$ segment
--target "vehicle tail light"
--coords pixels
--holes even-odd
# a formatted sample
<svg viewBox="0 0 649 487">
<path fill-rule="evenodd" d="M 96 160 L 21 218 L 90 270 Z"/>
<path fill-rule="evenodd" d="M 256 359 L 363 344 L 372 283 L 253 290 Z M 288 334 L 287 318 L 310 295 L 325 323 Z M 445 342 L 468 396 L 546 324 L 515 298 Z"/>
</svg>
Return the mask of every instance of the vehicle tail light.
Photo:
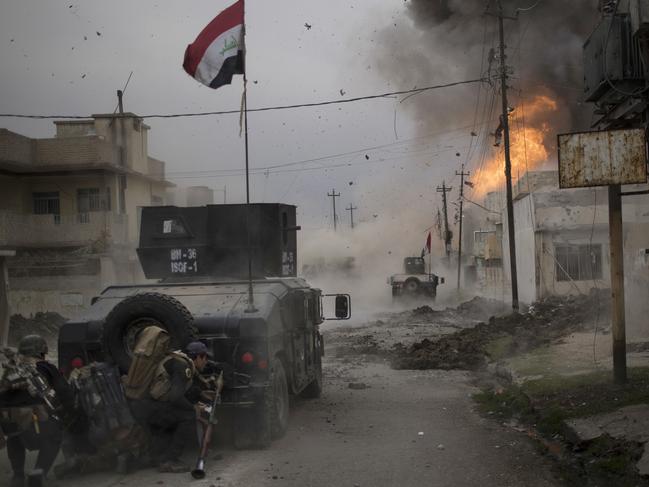
<svg viewBox="0 0 649 487">
<path fill-rule="evenodd" d="M 268 361 L 264 359 L 258 361 L 258 368 L 264 370 L 268 368 Z"/>
<path fill-rule="evenodd" d="M 72 369 L 77 369 L 81 368 L 85 365 L 83 359 L 80 357 L 76 357 L 71 360 L 70 365 Z"/>
<path fill-rule="evenodd" d="M 242 363 L 248 365 L 253 363 L 254 362 L 254 358 L 253 354 L 249 352 L 245 352 L 241 357 L 241 359 Z"/>
</svg>

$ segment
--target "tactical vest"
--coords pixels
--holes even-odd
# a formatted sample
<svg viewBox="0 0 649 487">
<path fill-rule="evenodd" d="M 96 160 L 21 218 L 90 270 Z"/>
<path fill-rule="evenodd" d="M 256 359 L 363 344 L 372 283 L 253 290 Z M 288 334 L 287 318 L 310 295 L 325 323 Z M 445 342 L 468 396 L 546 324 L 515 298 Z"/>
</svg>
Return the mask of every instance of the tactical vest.
<svg viewBox="0 0 649 487">
<path fill-rule="evenodd" d="M 195 372 L 195 366 L 192 359 L 182 352 L 175 351 L 170 353 L 162 360 L 158 366 L 149 390 L 149 394 L 153 399 L 163 401 L 169 401 L 168 394 L 171 388 L 171 378 L 165 367 L 168 362 L 172 360 L 177 360 L 181 362 L 186 371 L 186 376 L 185 393 L 189 390 L 192 385 Z"/>
</svg>

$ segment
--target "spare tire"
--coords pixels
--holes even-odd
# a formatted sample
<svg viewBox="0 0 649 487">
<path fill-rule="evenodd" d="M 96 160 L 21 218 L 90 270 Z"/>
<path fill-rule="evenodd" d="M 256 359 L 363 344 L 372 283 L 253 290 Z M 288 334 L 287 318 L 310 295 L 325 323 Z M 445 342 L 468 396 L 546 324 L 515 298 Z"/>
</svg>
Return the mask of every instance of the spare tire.
<svg viewBox="0 0 649 487">
<path fill-rule="evenodd" d="M 114 361 L 123 373 L 127 372 L 131 363 L 133 350 L 139 333 L 148 326 L 155 325 L 167 330 L 171 336 L 171 349 L 182 349 L 198 335 L 193 323 L 192 315 L 183 304 L 171 296 L 153 292 L 138 294 L 125 298 L 114 307 L 106 318 L 103 330 L 103 344 L 108 356 Z"/>
</svg>

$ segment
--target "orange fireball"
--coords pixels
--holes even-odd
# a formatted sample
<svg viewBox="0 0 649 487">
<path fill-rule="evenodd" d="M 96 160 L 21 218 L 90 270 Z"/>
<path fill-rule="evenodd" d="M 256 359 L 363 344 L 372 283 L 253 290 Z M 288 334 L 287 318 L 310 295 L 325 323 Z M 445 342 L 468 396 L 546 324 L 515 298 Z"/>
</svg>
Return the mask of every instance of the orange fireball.
<svg viewBox="0 0 649 487">
<path fill-rule="evenodd" d="M 545 142 L 552 129 L 545 120 L 558 109 L 557 102 L 545 95 L 537 95 L 532 100 L 518 106 L 509 116 L 510 130 L 510 148 L 513 182 L 529 170 L 539 169 L 548 163 L 550 151 Z M 504 144 L 500 144 L 498 147 L 494 147 L 491 155 L 476 173 L 476 193 L 483 197 L 489 192 L 503 189 L 505 184 L 504 165 Z"/>
</svg>

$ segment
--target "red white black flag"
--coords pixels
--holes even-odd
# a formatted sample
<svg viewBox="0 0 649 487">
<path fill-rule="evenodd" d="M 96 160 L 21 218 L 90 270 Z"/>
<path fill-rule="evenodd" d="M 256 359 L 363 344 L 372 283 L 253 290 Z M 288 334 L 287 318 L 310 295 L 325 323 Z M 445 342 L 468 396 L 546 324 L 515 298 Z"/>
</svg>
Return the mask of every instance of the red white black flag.
<svg viewBox="0 0 649 487">
<path fill-rule="evenodd" d="M 425 247 L 422 250 L 421 255 L 422 259 L 426 254 L 430 254 L 431 253 L 431 249 L 432 239 L 431 232 L 429 232 L 427 238 Z"/>
<path fill-rule="evenodd" d="M 185 52 L 183 67 L 188 74 L 200 82 L 214 89 L 226 84 L 230 84 L 234 74 L 244 74 L 244 0 L 239 0 L 223 11 L 206 26 L 193 43 L 188 46 Z"/>
</svg>

